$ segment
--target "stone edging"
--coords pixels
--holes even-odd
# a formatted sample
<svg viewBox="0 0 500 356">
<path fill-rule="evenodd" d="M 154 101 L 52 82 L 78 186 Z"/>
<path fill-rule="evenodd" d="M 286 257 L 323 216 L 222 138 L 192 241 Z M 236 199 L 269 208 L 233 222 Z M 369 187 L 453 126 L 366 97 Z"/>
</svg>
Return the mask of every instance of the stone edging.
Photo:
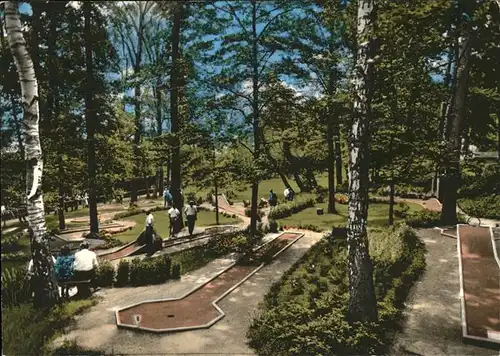
<svg viewBox="0 0 500 356">
<path fill-rule="evenodd" d="M 216 300 L 212 302 L 212 306 L 216 309 L 219 314 L 215 319 L 204 325 L 185 327 L 162 329 L 154 329 L 126 324 L 122 324 L 119 316 L 119 312 L 142 304 L 155 302 L 172 301 L 182 300 L 191 294 L 204 287 L 208 283 L 215 279 L 236 265 L 238 261 L 236 260 L 223 270 L 202 284 L 189 291 L 180 297 L 174 298 L 169 298 L 150 300 L 144 301 L 115 310 L 115 315 L 117 327 L 126 328 L 136 330 L 143 330 L 157 333 L 168 332 L 182 331 L 198 329 L 205 329 L 210 327 L 220 320 L 226 315 L 222 309 L 216 304 L 250 278 L 262 268 L 266 265 L 266 263 L 262 263 L 248 275 L 221 295 Z M 272 256 L 273 259 L 280 254 L 305 235 L 304 233 L 295 233 L 299 236 L 294 239 Z M 288 231 L 282 233 L 253 250 L 256 251 L 260 249 L 274 241 L 284 234 L 289 233 L 294 233 L 293 231 Z"/>
</svg>

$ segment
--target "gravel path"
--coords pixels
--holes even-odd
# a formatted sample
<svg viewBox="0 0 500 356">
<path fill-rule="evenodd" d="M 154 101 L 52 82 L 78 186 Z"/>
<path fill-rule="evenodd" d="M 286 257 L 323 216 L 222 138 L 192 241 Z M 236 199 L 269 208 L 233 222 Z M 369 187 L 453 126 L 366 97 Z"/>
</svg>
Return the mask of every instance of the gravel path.
<svg viewBox="0 0 500 356">
<path fill-rule="evenodd" d="M 403 332 L 397 335 L 393 352 L 393 356 L 406 355 L 457 355 L 499 355 L 498 351 L 473 346 L 464 344 L 462 337 L 460 309 L 460 294 L 457 246 L 457 240 L 441 236 L 439 231 L 434 229 L 420 230 L 420 235 L 423 239 L 428 251 L 426 256 L 427 270 L 421 279 L 414 287 L 410 294 L 405 312 L 407 320 Z"/>
</svg>

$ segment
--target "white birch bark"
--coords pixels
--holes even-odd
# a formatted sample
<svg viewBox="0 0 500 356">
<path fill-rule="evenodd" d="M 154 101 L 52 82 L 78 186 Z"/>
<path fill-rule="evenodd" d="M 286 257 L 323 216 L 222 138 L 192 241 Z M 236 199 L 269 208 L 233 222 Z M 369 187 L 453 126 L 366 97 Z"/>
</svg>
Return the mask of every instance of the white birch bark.
<svg viewBox="0 0 500 356">
<path fill-rule="evenodd" d="M 353 81 L 354 85 L 355 95 L 352 127 L 349 136 L 349 196 L 347 237 L 348 245 L 349 302 L 349 321 L 375 321 L 377 317 L 376 301 L 374 292 L 372 264 L 369 254 L 367 232 L 369 173 L 369 126 L 371 115 L 372 84 L 374 69 L 373 33 L 374 19 L 374 0 L 359 0 L 358 11 L 357 36 L 358 48 Z"/>
<path fill-rule="evenodd" d="M 39 117 L 38 86 L 33 63 L 30 55 L 27 50 L 21 27 L 20 15 L 18 11 L 19 1 L 6 1 L 5 6 L 5 11 L 7 39 L 13 56 L 19 77 L 22 95 L 23 121 L 25 145 L 25 158 L 27 166 L 26 175 L 26 187 L 27 219 L 31 236 L 32 253 L 34 264 L 34 278 L 38 283 L 35 289 L 35 303 L 47 304 L 52 300 L 58 300 L 58 289 L 57 284 L 52 276 L 53 263 L 50 255 L 46 238 L 46 232 L 44 205 L 42 191 L 43 160 L 39 134 Z"/>
</svg>

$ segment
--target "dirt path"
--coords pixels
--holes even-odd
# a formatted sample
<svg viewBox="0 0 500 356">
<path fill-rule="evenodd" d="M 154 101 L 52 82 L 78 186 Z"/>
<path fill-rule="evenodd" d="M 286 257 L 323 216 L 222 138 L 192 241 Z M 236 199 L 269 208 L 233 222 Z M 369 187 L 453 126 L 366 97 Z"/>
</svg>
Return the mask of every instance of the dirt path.
<svg viewBox="0 0 500 356">
<path fill-rule="evenodd" d="M 463 344 L 462 335 L 460 309 L 460 295 L 459 274 L 457 250 L 457 240 L 441 236 L 440 231 L 433 229 L 426 229 L 419 232 L 425 243 L 428 251 L 426 256 L 427 270 L 421 279 L 413 288 L 407 302 L 407 309 L 405 310 L 406 322 L 403 332 L 397 335 L 393 352 L 393 356 L 406 355 L 430 355 L 434 356 L 441 355 L 498 355 L 498 351 Z"/>
</svg>

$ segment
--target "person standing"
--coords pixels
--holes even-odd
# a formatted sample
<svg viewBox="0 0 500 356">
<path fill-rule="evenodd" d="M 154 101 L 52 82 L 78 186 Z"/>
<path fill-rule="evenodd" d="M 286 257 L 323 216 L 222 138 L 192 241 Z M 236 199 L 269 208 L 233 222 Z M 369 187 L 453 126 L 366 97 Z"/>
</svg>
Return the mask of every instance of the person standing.
<svg viewBox="0 0 500 356">
<path fill-rule="evenodd" d="M 152 248 L 154 242 L 153 237 L 154 233 L 153 222 L 154 224 L 154 219 L 153 215 L 151 211 L 147 212 L 146 213 L 145 229 L 146 239 L 146 245 L 147 243 L 149 249 L 153 249 Z"/>
<path fill-rule="evenodd" d="M 164 199 L 164 208 L 167 208 L 171 206 L 172 204 L 173 198 L 168 188 L 165 188 L 163 193 Z"/>
<path fill-rule="evenodd" d="M 284 191 L 284 196 L 286 201 L 289 201 L 289 198 L 290 190 L 287 186 Z"/>
<path fill-rule="evenodd" d="M 180 230 L 178 227 L 180 219 L 179 218 L 181 214 L 179 210 L 174 206 L 176 205 L 172 205 L 172 206 L 168 211 L 170 221 L 169 236 L 174 237 L 176 233 Z"/>
<path fill-rule="evenodd" d="M 185 209 L 185 214 L 188 226 L 188 230 L 191 237 L 192 236 L 195 224 L 196 218 L 197 220 L 197 215 L 198 209 L 194 202 L 195 201 L 190 200 L 189 204 Z"/>
<path fill-rule="evenodd" d="M 272 210 L 277 204 L 277 196 L 271 188 L 269 196 L 269 204 Z"/>
</svg>

